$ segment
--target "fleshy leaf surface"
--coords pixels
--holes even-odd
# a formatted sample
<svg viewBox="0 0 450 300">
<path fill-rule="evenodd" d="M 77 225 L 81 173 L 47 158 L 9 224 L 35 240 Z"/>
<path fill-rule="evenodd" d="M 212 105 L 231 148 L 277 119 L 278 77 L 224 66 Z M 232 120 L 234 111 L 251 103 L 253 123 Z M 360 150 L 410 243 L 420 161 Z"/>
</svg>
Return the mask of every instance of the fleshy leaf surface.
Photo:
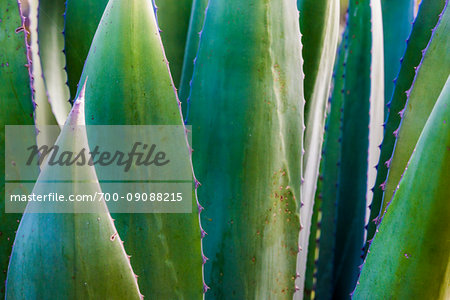
<svg viewBox="0 0 450 300">
<path fill-rule="evenodd" d="M 305 154 L 304 159 L 304 184 L 302 190 L 302 198 L 303 204 L 300 217 L 302 221 L 303 228 L 300 233 L 299 246 L 306 250 L 299 253 L 297 273 L 304 274 L 306 269 L 307 253 L 310 249 L 308 246 L 316 185 L 318 177 L 325 122 L 325 110 L 330 91 L 330 86 L 337 48 L 339 32 L 339 2 L 335 0 L 318 1 L 302 0 L 298 2 L 300 12 L 300 28 L 302 36 L 305 78 L 304 82 L 305 98 L 305 123 L 306 127 L 304 141 Z M 300 277 L 297 281 L 297 285 L 303 292 L 305 279 Z"/>
<path fill-rule="evenodd" d="M 314 210 L 309 243 L 315 243 L 308 250 L 308 256 L 307 275 L 305 285 L 304 299 L 310 298 L 323 299 L 330 299 L 334 284 L 333 269 L 335 240 L 336 236 L 337 198 L 337 193 L 339 173 L 338 173 L 341 156 L 341 128 L 343 99 L 344 95 L 343 90 L 345 79 L 344 69 L 346 56 L 347 53 L 344 48 L 346 36 L 346 32 L 344 32 L 339 48 L 336 64 L 334 69 L 333 82 L 333 90 L 328 103 L 328 111 L 325 130 L 320 173 L 318 181 L 314 206 Z"/>
<path fill-rule="evenodd" d="M 435 27 L 441 13 L 445 4 L 445 0 L 438 1 L 425 1 L 421 4 L 419 12 L 414 22 L 412 30 L 408 40 L 408 46 L 402 60 L 401 68 L 395 82 L 395 88 L 389 103 L 389 108 L 385 123 L 385 132 L 381 148 L 380 158 L 377 168 L 377 176 L 373 191 L 372 201 L 370 205 L 370 215 L 368 223 L 367 240 L 364 252 L 366 255 L 369 244 L 373 237 L 380 220 L 380 213 L 382 206 L 383 196 L 386 184 L 386 178 L 390 166 L 390 162 L 396 139 L 394 133 L 400 124 L 402 118 L 400 113 L 405 106 L 407 95 L 405 92 L 411 87 L 415 74 L 415 69 L 419 64 L 423 55 L 421 50 L 425 49 L 431 36 L 432 30 Z"/>
<path fill-rule="evenodd" d="M 86 59 L 95 33 L 108 1 L 109 0 L 97 0 L 93 1 L 79 0 L 66 0 L 66 8 L 64 26 L 65 43 L 66 65 L 68 81 L 72 101 L 73 100 L 77 91 L 77 85 L 80 79 L 84 64 Z"/>
<path fill-rule="evenodd" d="M 450 214 L 450 203 L 448 199 L 450 160 L 450 76 L 447 81 L 423 130 L 399 185 L 384 217 L 368 253 L 356 291 L 353 299 L 448 299 L 450 292 L 449 282 L 450 278 L 450 228 L 448 224 L 448 218 Z"/>
<path fill-rule="evenodd" d="M 189 98 L 188 100 L 191 86 L 191 82 L 197 55 L 203 27 L 206 10 L 209 0 L 193 0 L 192 8 L 186 44 L 179 90 L 179 100 L 181 101 L 182 105 L 183 116 L 187 117 L 187 109 Z"/>
<path fill-rule="evenodd" d="M 32 213 L 42 202 L 29 202 L 23 216 L 15 239 L 7 277 L 6 299 L 141 299 L 137 281 L 105 203 L 103 199 L 89 203 L 91 213 L 76 213 L 78 202 L 72 202 L 74 213 Z M 72 195 L 101 193 L 94 167 L 87 164 L 81 166 L 49 165 L 45 163 L 32 193 L 36 195 L 47 195 L 51 193 L 72 194 Z M 84 96 L 81 92 L 56 143 L 61 149 L 71 149 L 76 154 L 82 149 L 89 149 L 84 118 Z M 65 177 L 68 175 L 72 178 L 70 187 L 53 179 Z M 60 202 L 48 202 L 49 211 L 57 211 Z"/>
<path fill-rule="evenodd" d="M 391 200 L 391 199 L 405 169 L 408 161 L 411 156 L 420 135 L 450 72 L 450 57 L 447 50 L 450 49 L 450 37 L 448 33 L 450 30 L 450 13 L 447 0 L 437 25 L 434 29 L 430 40 L 424 52 L 422 59 L 419 65 L 416 69 L 416 74 L 411 87 L 405 92 L 408 98 L 404 107 L 399 113 L 402 117 L 399 127 L 394 132 L 396 139 L 392 156 L 389 161 L 389 168 L 383 200 L 382 214 Z"/>
<path fill-rule="evenodd" d="M 107 6 L 94 38 L 83 72 L 81 82 L 89 77 L 86 89 L 86 97 L 93 100 L 86 102 L 86 123 L 101 125 L 182 125 L 181 111 L 162 46 L 151 1 L 145 0 L 110 0 Z M 124 239 L 126 252 L 131 255 L 131 263 L 139 279 L 139 285 L 143 295 L 160 299 L 202 299 L 203 284 L 202 277 L 201 227 L 200 229 L 197 203 L 193 200 L 191 214 L 135 214 L 119 213 L 113 215 L 119 235 Z M 178 159 L 191 159 L 186 145 L 186 156 Z M 104 175 L 98 170 L 100 181 Z"/>
<path fill-rule="evenodd" d="M 206 207 L 202 215 L 202 225 L 207 234 L 204 240 L 204 251 L 209 260 L 205 265 L 205 282 L 212 289 L 205 294 L 207 299 L 292 299 L 295 289 L 296 265 L 298 249 L 300 195 L 302 161 L 303 113 L 303 83 L 299 17 L 294 1 L 279 0 L 273 1 L 240 0 L 224 2 L 211 0 L 207 9 L 192 81 L 187 124 L 192 125 L 193 137 L 193 162 L 197 177 L 201 183 L 198 192 L 199 201 Z"/>
<path fill-rule="evenodd" d="M 384 63 L 385 79 L 384 83 L 385 89 L 385 101 L 389 102 L 391 98 L 395 85 L 394 81 L 400 69 L 401 63 L 401 59 L 405 52 L 407 44 L 407 40 L 410 34 L 413 22 L 414 14 L 414 0 L 398 0 L 394 1 L 390 0 L 381 0 L 383 21 L 384 57 Z"/>
<path fill-rule="evenodd" d="M 30 79 L 31 67 L 28 61 L 23 28 L 25 24 L 22 22 L 17 1 L 0 1 L 0 7 L 0 100 L 0 170 L 0 212 L 0 280 L 1 284 L 0 293 L 0 297 L 4 298 L 5 289 L 4 285 L 11 249 L 19 221 L 21 216 L 17 214 L 5 214 L 5 143 L 5 125 L 33 125 L 33 111 L 32 96 L 30 84 Z"/>
</svg>

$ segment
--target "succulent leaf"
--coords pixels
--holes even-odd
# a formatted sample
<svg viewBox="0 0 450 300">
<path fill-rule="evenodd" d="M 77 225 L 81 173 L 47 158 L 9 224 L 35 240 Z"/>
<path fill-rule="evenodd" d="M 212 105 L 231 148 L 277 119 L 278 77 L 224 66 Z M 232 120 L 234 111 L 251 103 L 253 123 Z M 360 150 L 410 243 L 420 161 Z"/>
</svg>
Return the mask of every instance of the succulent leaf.
<svg viewBox="0 0 450 300">
<path fill-rule="evenodd" d="M 389 163 L 389 168 L 383 200 L 383 205 L 382 212 L 383 214 L 399 182 L 419 137 L 450 72 L 450 57 L 447 52 L 450 47 L 450 37 L 448 33 L 450 30 L 450 13 L 447 0 L 437 25 L 434 29 L 430 40 L 425 50 L 421 61 L 416 70 L 416 74 L 410 89 L 405 92 L 407 96 L 406 104 L 401 112 L 401 121 L 396 133 L 396 140 L 392 156 Z"/>
<path fill-rule="evenodd" d="M 186 116 L 187 104 L 190 91 L 193 72 L 194 70 L 195 60 L 197 56 L 201 35 L 203 27 L 206 10 L 209 0 L 193 0 L 190 21 L 185 50 L 181 77 L 179 89 L 179 100 L 181 101 L 182 105 L 183 116 Z"/>
<path fill-rule="evenodd" d="M 39 1 L 20 1 L 21 10 L 24 26 L 25 40 L 27 52 L 29 71 L 30 69 L 29 78 L 32 91 L 32 100 L 35 106 L 34 117 L 34 121 L 37 131 L 37 145 L 49 145 L 54 143 L 59 133 L 57 130 L 51 131 L 40 131 L 40 126 L 53 125 L 58 125 L 57 121 L 50 104 L 43 76 L 41 60 L 39 52 L 38 37 L 38 15 Z"/>
<path fill-rule="evenodd" d="M 306 278 L 310 280 L 305 282 L 305 299 L 312 296 L 313 291 L 315 299 L 330 299 L 333 290 L 334 280 L 333 274 L 334 252 L 336 233 L 337 195 L 339 162 L 341 158 L 341 130 L 343 99 L 344 95 L 343 91 L 345 79 L 344 67 L 347 53 L 344 48 L 346 36 L 346 32 L 344 32 L 339 48 L 338 55 L 334 69 L 333 82 L 333 90 L 328 105 L 329 112 L 327 117 L 325 130 L 321 164 L 321 169 L 316 193 L 313 218 L 317 223 L 312 222 L 310 238 L 309 244 L 317 241 L 317 245 L 308 248 L 308 252 L 315 252 L 308 254 L 308 260 L 307 273 L 316 273 L 314 282 L 309 274 Z M 318 250 L 318 256 L 315 254 Z M 312 227 L 316 227 L 315 231 Z"/>
<path fill-rule="evenodd" d="M 385 99 L 386 102 L 390 101 L 395 85 L 394 80 L 398 74 L 401 65 L 400 60 L 404 54 L 406 49 L 407 43 L 406 41 L 410 34 L 414 16 L 414 0 L 399 0 L 395 1 L 387 0 L 381 0 L 383 22 L 384 52 L 384 63 L 385 79 L 384 83 Z M 387 114 L 387 106 L 385 112 Z"/>
<path fill-rule="evenodd" d="M 450 203 L 448 199 L 448 187 L 450 180 L 448 173 L 450 169 L 450 76 L 445 85 L 428 119 L 406 168 L 398 188 L 395 193 L 371 246 L 353 299 L 448 299 L 450 292 L 448 283 L 450 278 L 450 238 L 450 228 L 448 224 L 448 217 L 450 213 Z"/>
<path fill-rule="evenodd" d="M 157 9 L 157 20 L 166 56 L 170 64 L 170 71 L 176 87 L 179 87 L 182 74 L 183 61 L 191 14 L 191 9 L 193 4 L 193 0 L 153 0 Z"/>
<path fill-rule="evenodd" d="M 246 0 L 242 1 L 209 1 L 197 57 L 192 82 L 187 123 L 192 125 L 193 135 L 193 161 L 197 177 L 201 183 L 197 193 L 206 210 L 202 214 L 202 226 L 208 234 L 204 240 L 204 251 L 209 260 L 205 267 L 205 282 L 212 288 L 204 295 L 209 299 L 261 299 L 266 298 L 291 299 L 295 291 L 296 263 L 298 251 L 299 217 L 302 159 L 303 111 L 302 59 L 298 15 L 294 2 L 285 0 L 267 1 Z"/>
<path fill-rule="evenodd" d="M 111 0 L 107 6 L 94 38 L 83 72 L 81 82 L 89 77 L 86 89 L 86 97 L 93 100 L 86 103 L 86 120 L 87 124 L 112 125 L 182 125 L 181 111 L 162 46 L 151 2 L 146 0 Z M 202 299 L 203 282 L 202 275 L 201 230 L 199 224 L 197 203 L 193 201 L 191 214 L 131 214 L 121 213 L 113 215 L 119 233 L 125 242 L 127 253 L 131 255 L 131 264 L 138 275 L 141 292 L 146 296 L 161 299 Z M 190 159 L 187 146 L 185 159 Z M 102 178 L 101 171 L 97 175 Z"/>
<path fill-rule="evenodd" d="M 81 76 L 82 70 L 90 48 L 91 44 L 93 38 L 108 1 L 109 0 L 97 0 L 93 1 L 79 0 L 66 0 L 66 7 L 64 27 L 65 43 L 66 65 L 68 83 L 70 90 L 71 99 L 74 99 L 77 91 L 77 85 Z"/>
<path fill-rule="evenodd" d="M 33 213 L 34 208 L 42 202 L 29 202 L 21 221 L 14 244 L 8 271 L 7 281 L 6 299 L 141 299 L 136 279 L 127 256 L 104 201 L 102 200 L 88 203 L 92 213 Z M 32 192 L 37 195 L 46 195 L 49 193 L 92 194 L 101 192 L 94 167 L 87 164 L 82 166 L 52 166 L 45 164 Z M 88 149 L 84 117 L 84 98 L 80 97 L 76 102 L 66 123 L 56 143 L 60 147 L 66 149 Z M 64 178 L 68 174 L 72 179 L 72 184 L 70 188 L 53 179 L 60 176 Z M 47 202 L 49 211 L 57 209 L 61 202 Z M 74 212 L 78 203 L 72 202 Z M 81 181 L 89 183 L 83 185 L 77 184 Z"/>
<path fill-rule="evenodd" d="M 385 133 L 381 147 L 381 152 L 379 162 L 377 168 L 377 176 L 374 188 L 374 192 L 371 204 L 371 209 L 368 226 L 367 237 L 367 242 L 364 250 L 366 255 L 369 244 L 373 237 L 381 216 L 380 214 L 386 182 L 385 183 L 390 164 L 390 160 L 396 139 L 393 133 L 400 125 L 401 117 L 399 114 L 405 106 L 407 96 L 405 92 L 411 87 L 415 74 L 415 69 L 419 64 L 422 57 L 422 50 L 425 49 L 431 36 L 432 30 L 436 24 L 445 4 L 445 0 L 438 1 L 424 1 L 421 5 L 410 35 L 408 39 L 408 46 L 402 59 L 401 68 L 395 82 L 395 86 L 394 91 L 389 103 L 389 109 L 385 124 Z"/>
<path fill-rule="evenodd" d="M 303 46 L 302 53 L 305 62 L 304 67 L 305 77 L 304 81 L 305 99 L 305 122 L 306 128 L 304 142 L 305 153 L 304 160 L 304 183 L 302 191 L 302 200 L 304 204 L 301 210 L 301 217 L 303 228 L 300 233 L 299 244 L 304 249 L 313 250 L 308 245 L 316 184 L 318 178 L 325 119 L 325 110 L 330 90 L 330 86 L 337 47 L 339 31 L 339 1 L 335 0 L 319 1 L 299 0 L 298 5 L 300 12 L 300 26 Z M 304 274 L 307 258 L 307 251 L 302 251 L 299 256 L 298 263 L 298 273 Z M 303 290 L 305 278 L 299 278 L 297 284 L 301 290 Z"/>
<path fill-rule="evenodd" d="M 32 94 L 30 84 L 31 67 L 27 58 L 27 53 L 24 35 L 24 30 L 25 24 L 21 19 L 21 15 L 17 1 L 2 1 L 0 4 L 0 25 L 2 29 L 0 33 L 0 119 L 0 168 L 3 172 L 0 172 L 0 278 L 1 285 L 0 292 L 0 297 L 4 299 L 5 289 L 4 285 L 11 249 L 19 221 L 21 216 L 18 214 L 6 214 L 5 211 L 5 171 L 5 125 L 33 125 L 33 111 Z"/>
<path fill-rule="evenodd" d="M 63 126 L 70 111 L 71 107 L 69 100 L 70 94 L 67 84 L 67 74 L 65 70 L 64 39 L 63 31 L 64 27 L 65 0 L 40 0 L 38 4 L 38 28 L 37 26 L 38 38 L 39 56 L 42 66 L 42 75 L 44 79 L 48 100 L 51 105 L 52 111 L 59 125 Z"/>
<path fill-rule="evenodd" d="M 373 152 L 374 140 L 381 140 L 382 126 L 382 111 L 383 99 L 370 92 L 384 82 L 378 76 L 383 72 L 376 72 L 374 66 L 380 63 L 380 50 L 382 56 L 382 49 L 377 38 L 381 25 L 381 9 L 379 1 L 362 1 L 350 0 L 349 7 L 347 33 L 344 47 L 346 52 L 344 69 L 345 79 L 343 91 L 341 154 L 338 173 L 339 178 L 337 194 L 336 240 L 334 258 L 334 284 L 333 297 L 346 300 L 356 284 L 359 273 L 359 266 L 362 261 L 360 257 L 364 241 L 364 227 L 368 193 L 367 188 L 370 177 L 369 169 L 371 158 L 377 155 Z M 376 124 L 377 120 L 381 124 Z"/>
</svg>

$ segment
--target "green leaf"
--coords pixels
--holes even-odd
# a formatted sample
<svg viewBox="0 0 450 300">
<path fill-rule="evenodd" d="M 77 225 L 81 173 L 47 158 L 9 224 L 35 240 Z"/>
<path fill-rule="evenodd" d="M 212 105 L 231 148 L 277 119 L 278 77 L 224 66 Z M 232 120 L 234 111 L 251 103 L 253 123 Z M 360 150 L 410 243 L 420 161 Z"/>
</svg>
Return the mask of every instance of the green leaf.
<svg viewBox="0 0 450 300">
<path fill-rule="evenodd" d="M 345 79 L 343 91 L 343 102 L 340 159 L 338 174 L 337 200 L 336 239 L 334 258 L 334 284 L 333 297 L 340 299 L 347 299 L 354 288 L 359 272 L 358 268 L 362 261 L 360 257 L 362 248 L 364 244 L 364 230 L 368 191 L 368 184 L 371 178 L 372 165 L 375 161 L 377 141 L 381 142 L 384 98 L 376 93 L 383 81 L 382 73 L 378 68 L 382 63 L 381 32 L 381 9 L 379 1 L 363 1 L 351 0 L 349 6 L 347 34 L 344 46 L 346 53 L 344 72 Z"/>
<path fill-rule="evenodd" d="M 0 172 L 0 242 L 0 281 L 2 285 L 0 289 L 0 296 L 4 298 L 5 289 L 3 284 L 6 278 L 6 272 L 13 242 L 20 215 L 16 214 L 5 214 L 5 129 L 5 125 L 33 125 L 33 108 L 29 74 L 30 70 L 28 61 L 22 23 L 17 2 L 15 1 L 0 1 L 0 8 L 0 81 L 0 168 L 3 172 Z"/>
<path fill-rule="evenodd" d="M 161 31 L 161 38 L 163 43 L 166 56 L 170 64 L 170 71 L 176 87 L 179 86 L 181 78 L 185 48 L 187 38 L 193 0 L 153 0 L 157 8 L 157 19 L 158 25 Z"/>
<path fill-rule="evenodd" d="M 408 97 L 404 109 L 398 113 L 403 116 L 399 126 L 394 133 L 397 137 L 394 148 L 393 155 L 387 163 L 390 165 L 384 194 L 382 211 L 384 212 L 388 202 L 392 199 L 392 196 L 398 184 L 425 124 L 443 87 L 450 72 L 450 57 L 447 52 L 450 47 L 450 36 L 447 34 L 450 30 L 450 11 L 446 0 L 446 5 L 441 15 L 440 20 L 434 29 L 432 36 L 424 52 L 422 60 L 416 70 L 416 75 L 411 87 L 406 93 Z"/>
<path fill-rule="evenodd" d="M 207 11 L 192 82 L 188 124 L 192 124 L 193 138 L 193 162 L 197 177 L 201 183 L 198 192 L 199 201 L 206 207 L 202 215 L 202 225 L 208 234 L 204 240 L 204 251 L 209 260 L 205 267 L 205 282 L 212 288 L 205 296 L 209 299 L 292 299 L 295 289 L 296 265 L 300 225 L 299 216 L 302 161 L 303 115 L 303 92 L 301 47 L 298 17 L 295 2 L 285 0 L 269 1 L 244 0 L 240 1 L 210 1 Z"/>
<path fill-rule="evenodd" d="M 380 226 L 363 267 L 359 285 L 353 299 L 447 299 L 450 295 L 450 289 L 448 284 L 450 277 L 450 251 L 450 228 L 448 224 L 448 218 L 450 214 L 450 203 L 448 199 L 448 193 L 450 161 L 450 76 L 446 83 L 424 128 L 397 189 Z"/>
<path fill-rule="evenodd" d="M 77 85 L 81 76 L 82 70 L 90 48 L 91 44 L 93 38 L 108 1 L 109 0 L 97 0 L 93 1 L 83 0 L 66 0 L 66 8 L 64 28 L 65 34 L 65 42 L 66 64 L 67 74 L 71 97 L 73 100 L 77 90 Z"/>
<path fill-rule="evenodd" d="M 34 209 L 44 202 L 29 202 L 21 221 L 14 244 L 8 271 L 6 299 L 140 299 L 139 289 L 132 269 L 105 203 L 101 200 L 88 203 L 91 213 L 33 213 Z M 45 164 L 33 190 L 35 195 L 46 195 L 50 193 L 73 194 L 71 195 L 101 193 L 94 167 L 88 165 L 71 167 Z M 77 101 L 56 143 L 62 149 L 80 149 L 88 149 L 86 130 L 84 126 L 84 94 Z M 67 178 L 68 175 L 73 181 L 69 188 L 60 182 L 55 182 L 54 178 Z M 48 211 L 56 211 L 61 202 L 48 202 Z M 80 204 L 72 201 L 71 205 L 75 211 Z M 89 183 L 81 185 L 80 181 Z"/>
<path fill-rule="evenodd" d="M 304 69 L 305 75 L 304 86 L 306 103 L 305 108 L 305 116 L 306 128 L 304 140 L 305 155 L 303 165 L 304 183 L 302 191 L 302 200 L 304 204 L 301 210 L 301 218 L 303 229 L 300 233 L 299 244 L 305 251 L 300 252 L 298 263 L 298 272 L 303 275 L 306 269 L 307 253 L 309 249 L 308 244 L 310 233 L 311 220 L 313 213 L 314 199 L 319 169 L 325 121 L 325 114 L 326 105 L 329 94 L 333 68 L 335 61 L 339 31 L 339 2 L 335 0 L 316 1 L 306 0 L 299 0 L 298 4 L 300 12 L 300 29 L 303 34 L 302 39 L 303 46 L 302 53 L 304 57 Z M 297 284 L 302 292 L 304 287 L 305 278 L 298 278 Z"/>
<path fill-rule="evenodd" d="M 65 70 L 64 39 L 63 31 L 64 27 L 65 0 L 40 0 L 38 4 L 38 39 L 39 55 L 42 66 L 42 75 L 44 79 L 48 100 L 51 105 L 52 111 L 59 125 L 63 126 L 69 113 L 71 106 L 69 102 L 70 94 L 67 84 L 67 74 Z"/>
<path fill-rule="evenodd" d="M 179 89 L 179 100 L 181 101 L 182 105 L 183 116 L 186 116 L 186 112 L 188 104 L 188 99 L 190 91 L 192 77 L 194 69 L 194 61 L 197 55 L 202 30 L 204 22 L 205 13 L 209 0 L 193 0 L 192 8 L 187 38 L 182 71 Z"/>
<path fill-rule="evenodd" d="M 384 89 L 385 101 L 389 103 L 395 86 L 394 81 L 400 69 L 401 63 L 400 61 L 405 53 L 407 44 L 406 41 L 410 34 L 414 17 L 414 0 L 398 0 L 394 1 L 390 0 L 381 0 L 384 34 L 384 68 L 385 74 Z M 387 114 L 387 106 L 385 112 Z"/>
<path fill-rule="evenodd" d="M 374 192 L 368 226 L 367 239 L 367 243 L 365 247 L 365 254 L 376 230 L 382 205 L 385 182 L 389 168 L 389 163 L 387 163 L 392 155 L 396 138 L 393 133 L 400 124 L 401 119 L 399 112 L 404 108 L 407 98 L 406 91 L 411 87 L 415 73 L 415 69 L 419 64 L 422 57 L 422 50 L 425 49 L 430 39 L 432 30 L 436 25 L 440 14 L 445 4 L 445 0 L 437 1 L 424 1 L 414 22 L 413 27 L 408 43 L 408 47 L 402 59 L 401 69 L 395 83 L 395 87 L 392 98 L 389 103 L 389 111 L 386 118 L 385 129 L 385 133 L 381 147 L 381 152 L 377 170 L 377 176 L 373 191 Z"/>
<path fill-rule="evenodd" d="M 345 31 L 339 47 L 338 55 L 334 70 L 333 91 L 328 105 L 329 111 L 326 122 L 323 148 L 322 153 L 321 169 L 316 192 L 315 203 L 313 218 L 317 218 L 317 229 L 313 231 L 314 221 L 311 226 L 310 243 L 318 241 L 318 245 L 313 245 L 307 250 L 318 248 L 318 258 L 315 253 L 308 256 L 307 274 L 305 284 L 305 299 L 314 289 L 314 297 L 310 297 L 317 299 L 330 299 L 334 284 L 333 270 L 335 241 L 336 237 L 336 226 L 337 208 L 336 210 L 339 162 L 341 157 L 341 124 L 343 101 L 343 91 L 345 79 L 344 74 L 345 59 L 347 53 L 344 48 L 346 33 Z M 316 273 L 315 278 L 315 288 L 311 279 L 312 273 Z"/>
<path fill-rule="evenodd" d="M 108 4 L 93 41 L 83 72 L 81 83 L 89 76 L 86 91 L 86 97 L 93 100 L 86 102 L 86 120 L 87 124 L 112 125 L 182 125 L 181 112 L 162 47 L 151 2 L 146 0 L 111 0 Z M 119 234 L 125 242 L 125 248 L 130 255 L 133 268 L 139 276 L 139 285 L 144 295 L 160 299 L 200 299 L 202 295 L 202 260 L 200 230 L 197 204 L 193 201 L 191 214 L 113 214 Z M 186 160 L 190 159 L 186 146 Z M 98 169 L 100 180 L 102 175 Z M 109 192 L 105 186 L 104 191 Z"/>
<path fill-rule="evenodd" d="M 56 125 L 58 124 L 49 101 L 43 75 L 41 59 L 39 52 L 38 35 L 38 11 L 39 1 L 23 1 L 21 4 L 23 14 L 26 18 L 25 26 L 27 35 L 25 41 L 27 44 L 27 55 L 30 59 L 28 64 L 31 66 L 30 83 L 32 86 L 32 97 L 35 107 L 34 121 L 37 129 L 37 145 L 44 145 L 42 144 L 50 145 L 55 143 L 57 137 L 56 130 L 51 132 L 46 130 L 40 131 L 41 126 L 52 125 Z M 66 115 L 64 119 L 68 116 Z M 61 126 L 65 123 L 63 122 Z"/>
</svg>

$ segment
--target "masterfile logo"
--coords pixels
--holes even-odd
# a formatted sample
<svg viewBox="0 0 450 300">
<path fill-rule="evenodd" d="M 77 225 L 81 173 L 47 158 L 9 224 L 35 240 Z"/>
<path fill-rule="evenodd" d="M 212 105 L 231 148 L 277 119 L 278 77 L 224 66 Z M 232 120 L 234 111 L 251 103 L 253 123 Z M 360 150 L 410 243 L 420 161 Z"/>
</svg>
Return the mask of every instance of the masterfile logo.
<svg viewBox="0 0 450 300">
<path fill-rule="evenodd" d="M 38 132 L 34 126 L 6 126 L 5 165 L 6 193 L 5 211 L 9 213 L 22 213 L 29 202 L 35 203 L 27 208 L 27 212 L 50 213 L 92 212 L 92 202 L 101 201 L 106 202 L 111 213 L 185 213 L 191 211 L 193 183 L 191 162 L 186 143 L 186 133 L 190 131 L 183 126 L 172 125 L 164 126 L 100 126 L 74 126 L 74 134 L 88 134 L 88 145 L 73 143 L 69 146 L 45 142 L 35 136 L 50 136 L 59 130 L 58 126 L 40 126 Z M 84 168 L 90 168 L 97 180 L 76 176 Z M 46 178 L 39 178 L 39 190 L 34 186 L 44 167 Z M 98 190 L 92 191 L 93 183 L 101 186 Z"/>
</svg>

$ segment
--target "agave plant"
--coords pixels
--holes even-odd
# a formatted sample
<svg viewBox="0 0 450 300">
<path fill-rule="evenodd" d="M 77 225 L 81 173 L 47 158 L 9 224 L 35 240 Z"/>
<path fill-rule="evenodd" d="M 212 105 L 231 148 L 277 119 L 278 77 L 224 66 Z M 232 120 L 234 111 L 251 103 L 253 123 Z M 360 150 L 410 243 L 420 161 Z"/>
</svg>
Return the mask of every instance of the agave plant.
<svg viewBox="0 0 450 300">
<path fill-rule="evenodd" d="M 70 149 L 89 148 L 94 140 L 89 129 L 97 125 L 118 126 L 182 126 L 180 159 L 192 167 L 191 213 L 116 213 L 106 201 L 90 204 L 91 213 L 35 213 L 36 203 L 29 202 L 23 215 L 8 213 L 2 208 L 0 220 L 0 265 L 5 283 L 0 292 L 7 299 L 171 299 L 419 299 L 446 299 L 450 297 L 449 197 L 446 187 L 450 182 L 450 82 L 450 49 L 448 0 L 422 0 L 420 6 L 413 0 L 235 0 L 98 0 L 3 0 L 0 4 L 0 133 L 3 170 L 16 163 L 6 152 L 8 125 L 35 125 L 35 145 L 55 145 Z M 53 168 L 48 161 L 41 166 L 32 193 L 59 192 L 62 188 L 57 179 L 67 179 L 72 193 L 110 193 L 106 172 L 97 166 Z M 9 175 L 7 170 L 0 178 L 2 207 L 7 203 Z M 43 129 L 49 124 L 57 129 L 51 133 Z"/>
</svg>

